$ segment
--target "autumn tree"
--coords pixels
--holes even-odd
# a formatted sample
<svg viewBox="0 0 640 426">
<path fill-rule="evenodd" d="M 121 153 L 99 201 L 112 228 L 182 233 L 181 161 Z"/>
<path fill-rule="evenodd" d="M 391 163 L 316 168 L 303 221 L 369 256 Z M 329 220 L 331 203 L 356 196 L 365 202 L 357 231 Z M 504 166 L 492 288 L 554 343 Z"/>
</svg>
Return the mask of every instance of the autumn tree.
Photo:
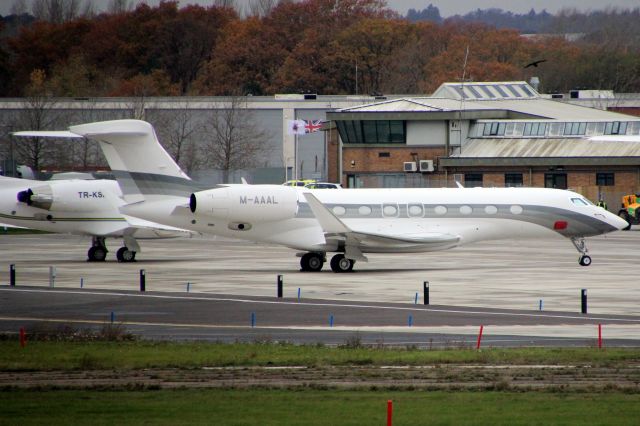
<svg viewBox="0 0 640 426">
<path fill-rule="evenodd" d="M 273 44 L 267 35 L 268 31 L 261 20 L 253 17 L 245 20 L 239 20 L 229 23 L 212 53 L 212 59 L 203 66 L 194 84 L 194 90 L 195 94 L 218 95 L 230 95 L 238 93 L 244 94 L 263 95 L 270 93 L 274 75 L 282 62 L 284 51 L 278 46 Z"/>
<path fill-rule="evenodd" d="M 330 52 L 327 59 L 331 63 L 335 64 L 336 76 L 336 81 L 341 82 L 341 86 L 337 87 L 339 93 L 364 93 L 369 94 L 392 90 L 386 83 L 391 76 L 392 65 L 396 60 L 396 55 L 405 44 L 412 31 L 410 25 L 405 21 L 399 21 L 376 19 L 365 19 L 353 25 L 336 36 L 330 47 Z M 357 62 L 358 74 L 357 88 L 350 84 L 355 80 L 349 77 L 354 76 L 354 66 Z"/>
<path fill-rule="evenodd" d="M 494 30 L 483 25 L 467 24 L 461 27 L 448 25 L 448 29 L 454 33 L 450 35 L 448 46 L 445 51 L 429 60 L 425 67 L 425 80 L 420 83 L 420 87 L 426 92 L 431 92 L 444 82 L 460 81 L 464 74 L 465 80 L 480 81 L 501 81 L 523 79 L 523 68 L 531 57 L 531 43 L 521 37 L 517 32 L 509 30 Z"/>
</svg>

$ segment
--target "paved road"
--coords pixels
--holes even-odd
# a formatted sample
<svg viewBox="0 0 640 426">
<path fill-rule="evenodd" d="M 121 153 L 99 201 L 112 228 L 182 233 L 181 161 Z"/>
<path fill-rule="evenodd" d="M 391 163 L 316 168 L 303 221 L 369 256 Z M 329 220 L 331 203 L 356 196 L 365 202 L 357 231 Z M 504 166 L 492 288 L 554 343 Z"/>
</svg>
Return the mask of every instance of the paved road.
<svg viewBox="0 0 640 426">
<path fill-rule="evenodd" d="M 355 338 L 367 344 L 412 344 L 421 346 L 474 345 L 477 337 L 445 330 L 478 331 L 481 324 L 484 328 L 483 345 L 496 346 L 548 345 L 594 345 L 598 323 L 605 327 L 640 326 L 640 317 L 613 315 L 585 315 L 563 312 L 543 312 L 384 303 L 272 298 L 264 297 L 240 297 L 232 295 L 213 295 L 123 291 L 55 289 L 28 287 L 15 288 L 1 287 L 0 292 L 0 331 L 15 332 L 21 327 L 42 329 L 44 322 L 51 329 L 68 324 L 78 328 L 87 327 L 98 328 L 111 321 L 112 312 L 116 323 L 123 324 L 127 330 L 142 337 L 176 340 L 243 341 L 273 340 L 307 343 L 343 344 Z M 493 331 L 505 327 L 538 327 L 589 328 L 592 332 L 591 338 L 496 335 Z M 626 339 L 609 339 L 607 345 L 640 346 L 640 340 Z"/>
<path fill-rule="evenodd" d="M 525 242 L 505 241 L 477 244 L 445 252 L 424 254 L 370 255 L 370 263 L 359 263 L 353 274 L 300 273 L 293 251 L 284 248 L 223 239 L 199 238 L 142 242 L 143 250 L 134 264 L 120 264 L 112 260 L 99 264 L 84 261 L 89 239 L 60 235 L 0 236 L 0 329 L 15 332 L 20 325 L 50 318 L 97 326 L 108 320 L 111 311 L 133 332 L 152 338 L 226 340 L 255 340 L 266 339 L 339 344 L 355 337 L 367 343 L 455 344 L 474 345 L 480 324 L 484 326 L 483 344 L 498 345 L 550 344 L 557 345 L 594 345 L 598 323 L 602 324 L 606 344 L 636 345 L 640 340 L 640 288 L 634 272 L 639 259 L 638 232 L 620 232 L 587 240 L 594 264 L 587 268 L 577 265 L 577 254 L 569 242 L 561 238 Z M 433 307 L 414 306 L 415 297 L 422 298 L 422 282 L 428 279 Z M 588 289 L 590 316 L 580 315 L 580 289 Z M 285 276 L 285 301 L 274 298 L 278 273 Z M 140 269 L 146 269 L 147 291 L 142 298 L 137 290 Z M 9 289 L 9 264 L 16 264 L 18 288 Z M 55 290 L 48 289 L 49 266 L 56 266 Z M 256 316 L 256 327 L 249 326 L 252 311 Z M 329 315 L 334 315 L 334 327 L 329 327 Z M 117 245 L 111 240 L 110 247 L 114 253 Z M 300 303 L 296 297 L 299 290 L 302 296 Z M 538 311 L 542 299 L 543 311 Z"/>
</svg>

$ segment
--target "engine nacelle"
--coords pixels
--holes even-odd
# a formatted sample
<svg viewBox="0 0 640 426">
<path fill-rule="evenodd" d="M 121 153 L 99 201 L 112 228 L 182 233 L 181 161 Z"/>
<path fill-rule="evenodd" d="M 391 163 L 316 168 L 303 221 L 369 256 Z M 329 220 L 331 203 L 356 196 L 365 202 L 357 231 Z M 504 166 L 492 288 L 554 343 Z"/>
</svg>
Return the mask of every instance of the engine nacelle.
<svg viewBox="0 0 640 426">
<path fill-rule="evenodd" d="M 105 181 L 89 180 L 85 181 L 79 180 L 78 181 L 54 182 L 32 187 L 17 193 L 17 200 L 30 206 L 54 212 L 88 212 L 101 211 L 108 215 L 115 207 L 110 199 L 111 194 L 109 192 Z"/>
<path fill-rule="evenodd" d="M 285 220 L 295 217 L 298 207 L 297 192 L 294 188 L 280 185 L 233 185 L 235 186 L 224 187 L 193 193 L 190 198 L 190 210 L 197 215 L 202 215 L 222 220 L 232 220 L 239 223 L 245 223 Z"/>
</svg>

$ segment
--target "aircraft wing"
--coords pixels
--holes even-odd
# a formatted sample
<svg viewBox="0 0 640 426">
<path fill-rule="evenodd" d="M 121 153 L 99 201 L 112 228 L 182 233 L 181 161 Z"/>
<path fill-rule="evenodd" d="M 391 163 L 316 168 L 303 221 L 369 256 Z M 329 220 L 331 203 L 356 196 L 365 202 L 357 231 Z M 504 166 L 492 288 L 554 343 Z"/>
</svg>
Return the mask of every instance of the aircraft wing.
<svg viewBox="0 0 640 426">
<path fill-rule="evenodd" d="M 128 224 L 131 229 L 133 236 L 141 238 L 153 238 L 164 237 L 168 238 L 182 236 L 189 236 L 195 234 L 195 232 L 183 229 L 156 223 L 128 215 L 123 215 Z"/>
<path fill-rule="evenodd" d="M 311 193 L 303 193 L 311 209 L 319 223 L 325 235 L 325 240 L 342 242 L 345 247 L 345 257 L 356 260 L 367 261 L 366 257 L 362 254 L 362 250 L 369 246 L 382 246 L 403 248 L 418 245 L 429 246 L 434 249 L 454 245 L 460 241 L 460 236 L 445 233 L 427 232 L 376 233 L 353 230 L 349 227 L 328 209 Z"/>
</svg>

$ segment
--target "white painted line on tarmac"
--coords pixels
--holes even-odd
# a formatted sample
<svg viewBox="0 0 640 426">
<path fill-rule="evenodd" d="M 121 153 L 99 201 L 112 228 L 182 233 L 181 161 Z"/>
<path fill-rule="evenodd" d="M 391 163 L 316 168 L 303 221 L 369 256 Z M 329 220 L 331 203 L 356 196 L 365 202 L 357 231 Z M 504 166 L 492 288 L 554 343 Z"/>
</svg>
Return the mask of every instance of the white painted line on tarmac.
<svg viewBox="0 0 640 426">
<path fill-rule="evenodd" d="M 419 308 L 350 304 L 328 303 L 319 303 L 292 301 L 270 301 L 235 298 L 201 297 L 203 296 L 178 296 L 109 292 L 68 290 L 64 291 L 56 290 L 23 289 L 0 287 L 0 290 L 40 293 L 52 293 L 86 295 L 152 298 L 158 299 L 175 300 L 223 301 L 254 304 L 263 304 L 322 307 L 372 309 L 406 311 L 419 312 L 427 311 L 432 312 L 452 313 L 489 316 L 512 316 L 537 318 L 571 319 L 589 321 L 600 320 L 605 321 L 636 324 L 640 324 L 640 318 L 636 319 L 624 319 L 618 318 L 574 316 L 573 315 L 521 313 L 473 311 L 428 308 L 424 307 Z"/>
</svg>

